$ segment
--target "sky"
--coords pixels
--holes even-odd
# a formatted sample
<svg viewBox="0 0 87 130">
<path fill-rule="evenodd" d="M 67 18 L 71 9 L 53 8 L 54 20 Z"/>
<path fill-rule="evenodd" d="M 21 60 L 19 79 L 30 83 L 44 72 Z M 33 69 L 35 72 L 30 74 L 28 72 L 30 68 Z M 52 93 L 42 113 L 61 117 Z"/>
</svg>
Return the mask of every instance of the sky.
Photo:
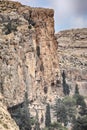
<svg viewBox="0 0 87 130">
<path fill-rule="evenodd" d="M 18 1 L 25 5 L 28 5 L 34 7 L 39 7 L 50 8 L 54 9 L 55 13 L 55 17 L 54 15 L 55 21 L 55 31 L 57 32 L 63 30 L 75 28 L 87 28 L 87 0 L 12 0 L 14 1 Z"/>
</svg>

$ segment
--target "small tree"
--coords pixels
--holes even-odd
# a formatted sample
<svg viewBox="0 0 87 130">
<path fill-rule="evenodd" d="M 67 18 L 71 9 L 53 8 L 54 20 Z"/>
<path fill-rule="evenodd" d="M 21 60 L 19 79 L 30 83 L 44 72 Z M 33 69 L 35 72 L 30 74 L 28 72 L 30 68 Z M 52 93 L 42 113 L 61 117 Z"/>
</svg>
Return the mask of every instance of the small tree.
<svg viewBox="0 0 87 130">
<path fill-rule="evenodd" d="M 74 123 L 73 129 L 71 130 L 87 130 L 87 114 L 86 116 L 80 117 L 78 117 Z"/>
<path fill-rule="evenodd" d="M 76 83 L 75 90 L 75 94 L 79 94 L 79 89 L 77 84 Z"/>
<path fill-rule="evenodd" d="M 72 123 L 74 119 L 77 112 L 76 111 L 76 100 L 74 98 L 67 96 L 63 99 L 63 102 L 66 108 L 67 113 L 67 117 L 68 121 Z"/>
<path fill-rule="evenodd" d="M 63 84 L 63 92 L 65 95 L 69 95 L 70 92 L 69 87 L 69 86 L 66 82 L 66 77 L 65 72 L 64 70 L 62 74 Z"/>
<path fill-rule="evenodd" d="M 85 104 L 84 97 L 82 95 L 76 94 L 75 93 L 74 97 L 76 101 L 76 105 L 79 106 L 79 105 L 84 108 L 85 106 L 86 108 L 86 102 Z"/>
<path fill-rule="evenodd" d="M 57 123 L 58 122 L 64 123 L 64 125 L 67 125 L 67 112 L 66 108 L 61 99 L 57 99 L 53 109 L 54 111 L 54 115 L 57 119 Z"/>
<path fill-rule="evenodd" d="M 76 101 L 76 105 L 79 106 L 79 105 L 84 108 L 86 107 L 86 102 L 85 104 L 84 97 L 83 96 L 79 94 L 79 90 L 78 85 L 76 85 L 75 90 L 74 96 L 73 96 Z"/>
<path fill-rule="evenodd" d="M 79 114 L 82 116 L 83 116 L 87 115 L 87 107 L 81 107 L 80 110 Z"/>
<path fill-rule="evenodd" d="M 49 102 L 46 107 L 45 120 L 45 126 L 48 127 L 50 126 L 51 122 L 51 118 L 50 111 L 50 107 Z"/>
<path fill-rule="evenodd" d="M 38 46 L 36 48 L 38 58 L 40 55 L 40 47 Z"/>
</svg>

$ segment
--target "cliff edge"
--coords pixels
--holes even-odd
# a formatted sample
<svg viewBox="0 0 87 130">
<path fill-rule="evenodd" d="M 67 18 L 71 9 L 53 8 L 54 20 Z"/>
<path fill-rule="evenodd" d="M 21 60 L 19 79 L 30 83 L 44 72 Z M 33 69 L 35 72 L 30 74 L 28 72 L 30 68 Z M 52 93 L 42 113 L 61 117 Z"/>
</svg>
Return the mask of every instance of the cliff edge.
<svg viewBox="0 0 87 130">
<path fill-rule="evenodd" d="M 55 98 L 57 94 L 57 91 L 59 91 L 58 86 L 60 85 L 59 76 L 59 66 L 57 52 L 57 42 L 54 35 L 54 12 L 52 9 L 34 8 L 22 5 L 21 4 L 17 2 L 7 1 L 0 1 L 0 92 L 4 95 L 8 108 L 10 105 L 10 107 L 19 103 L 23 102 L 25 93 L 27 90 L 29 97 L 29 99 L 31 103 L 39 104 L 43 104 L 47 102 L 52 102 Z"/>
</svg>

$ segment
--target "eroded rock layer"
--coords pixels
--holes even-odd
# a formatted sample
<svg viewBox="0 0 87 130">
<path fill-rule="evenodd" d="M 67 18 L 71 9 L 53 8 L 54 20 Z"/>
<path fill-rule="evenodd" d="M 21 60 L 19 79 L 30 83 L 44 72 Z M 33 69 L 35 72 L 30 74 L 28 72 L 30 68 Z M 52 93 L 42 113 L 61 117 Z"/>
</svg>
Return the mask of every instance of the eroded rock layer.
<svg viewBox="0 0 87 130">
<path fill-rule="evenodd" d="M 26 6 L 24 6 L 17 2 L 1 1 L 0 2 L 0 92 L 4 95 L 7 106 L 11 106 L 23 102 L 25 93 L 27 91 L 29 95 L 29 98 L 32 103 L 38 102 L 45 103 L 48 101 L 50 102 L 54 99 L 57 94 L 57 91 L 61 91 L 58 88 L 60 82 L 59 79 L 59 69 L 57 51 L 57 44 L 56 40 L 54 36 L 54 11 L 51 9 L 33 8 Z"/>
<path fill-rule="evenodd" d="M 70 84 L 71 88 L 71 94 L 73 94 L 74 89 L 77 83 L 79 88 L 80 94 L 83 94 L 81 95 L 86 96 L 87 94 L 87 29 L 85 28 L 86 29 L 82 29 L 68 30 L 60 32 L 57 34 L 56 35 L 58 42 L 58 46 L 59 62 L 61 73 L 64 69 L 67 77 L 67 82 Z"/>
</svg>

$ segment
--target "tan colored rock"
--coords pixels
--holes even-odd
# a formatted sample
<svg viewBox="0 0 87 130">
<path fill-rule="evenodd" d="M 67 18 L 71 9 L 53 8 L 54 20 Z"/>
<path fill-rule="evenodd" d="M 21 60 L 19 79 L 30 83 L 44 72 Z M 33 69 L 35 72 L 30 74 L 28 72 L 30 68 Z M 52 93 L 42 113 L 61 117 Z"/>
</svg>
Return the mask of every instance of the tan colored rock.
<svg viewBox="0 0 87 130">
<path fill-rule="evenodd" d="M 56 35 L 58 43 L 58 47 L 59 61 L 61 73 L 64 69 L 65 70 L 67 78 L 67 81 L 70 85 L 72 89 L 71 90 L 71 94 L 73 94 L 74 90 L 76 84 L 78 84 L 79 90 L 81 95 L 86 96 L 87 94 L 87 29 L 85 28 L 83 29 L 78 29 L 62 31 L 57 34 Z"/>
<path fill-rule="evenodd" d="M 26 90 L 28 92 L 30 101 L 33 103 L 37 102 L 41 103 L 52 102 L 61 90 L 61 88 L 59 88 L 60 84 L 59 79 L 60 75 L 58 59 L 57 52 L 57 43 L 54 34 L 54 11 L 51 9 L 36 8 L 32 8 L 27 6 L 24 6 L 17 2 L 1 1 L 0 2 L 0 86 L 0 90 L 3 95 L 4 95 L 7 106 L 12 106 L 17 104 L 23 102 L 25 93 Z"/>
<path fill-rule="evenodd" d="M 9 113 L 10 112 L 8 112 L 6 107 L 2 101 L 3 99 L 3 97 L 0 93 L 0 130 L 19 130 L 18 126 L 17 125 L 11 117 Z"/>
</svg>

